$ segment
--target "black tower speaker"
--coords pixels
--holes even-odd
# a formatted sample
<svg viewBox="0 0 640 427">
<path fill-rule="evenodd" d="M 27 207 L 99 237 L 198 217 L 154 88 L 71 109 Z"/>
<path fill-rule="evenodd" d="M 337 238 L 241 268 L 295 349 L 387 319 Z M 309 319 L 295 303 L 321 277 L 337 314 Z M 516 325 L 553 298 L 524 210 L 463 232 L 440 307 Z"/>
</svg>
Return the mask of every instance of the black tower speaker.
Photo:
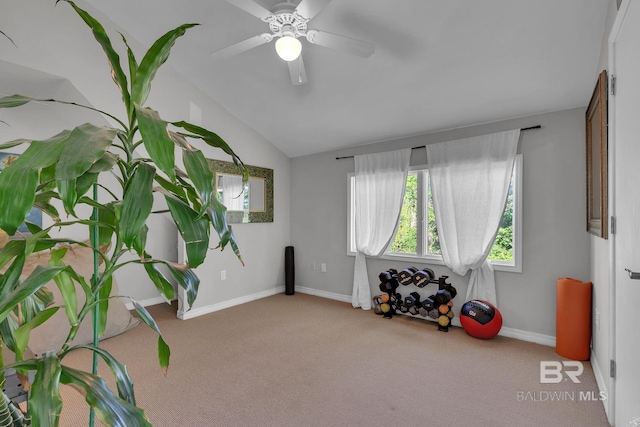
<svg viewBox="0 0 640 427">
<path fill-rule="evenodd" d="M 293 295 L 295 292 L 295 277 L 294 254 L 294 250 L 293 246 L 286 246 L 285 249 L 285 295 Z"/>
</svg>

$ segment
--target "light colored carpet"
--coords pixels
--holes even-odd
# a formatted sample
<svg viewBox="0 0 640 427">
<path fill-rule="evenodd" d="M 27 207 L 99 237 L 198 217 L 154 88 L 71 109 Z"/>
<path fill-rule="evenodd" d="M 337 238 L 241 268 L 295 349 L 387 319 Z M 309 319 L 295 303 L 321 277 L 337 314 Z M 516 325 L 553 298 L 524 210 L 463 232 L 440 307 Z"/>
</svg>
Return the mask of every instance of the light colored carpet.
<svg viewBox="0 0 640 427">
<path fill-rule="evenodd" d="M 103 341 L 102 346 L 124 362 L 135 382 L 137 402 L 155 426 L 275 426 L 279 427 L 328 426 L 522 426 L 571 427 L 608 426 L 602 402 L 586 399 L 598 394 L 591 365 L 585 361 L 580 383 L 540 384 L 540 361 L 563 360 L 551 347 L 500 337 L 486 341 L 471 338 L 459 327 L 440 333 L 435 323 L 403 316 L 385 319 L 371 312 L 352 308 L 349 304 L 297 293 L 293 296 L 277 295 L 185 321 L 175 319 L 175 309 L 167 305 L 154 306 L 151 310 L 172 350 L 171 366 L 168 377 L 163 377 L 155 356 L 156 335 L 143 325 L 117 337 Z M 63 393 L 64 404 L 61 426 L 88 426 L 88 408 L 76 392 L 67 388 Z M 78 352 L 65 359 L 66 364 L 90 369 L 89 355 Z M 101 373 L 108 377 L 106 368 L 101 365 Z"/>
</svg>

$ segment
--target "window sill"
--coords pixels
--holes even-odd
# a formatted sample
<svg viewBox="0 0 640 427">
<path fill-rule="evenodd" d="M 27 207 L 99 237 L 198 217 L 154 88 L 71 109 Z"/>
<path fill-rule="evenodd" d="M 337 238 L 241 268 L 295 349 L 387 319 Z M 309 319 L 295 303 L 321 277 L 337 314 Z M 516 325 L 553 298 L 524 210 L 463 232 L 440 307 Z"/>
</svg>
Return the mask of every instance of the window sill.
<svg viewBox="0 0 640 427">
<path fill-rule="evenodd" d="M 441 257 L 432 256 L 430 257 L 421 257 L 413 255 L 389 254 L 388 253 L 374 259 L 388 260 L 391 261 L 411 263 L 433 265 L 439 265 L 443 266 L 445 265 Z M 493 263 L 494 271 L 499 271 L 515 273 L 522 273 L 521 266 L 510 264 L 494 262 Z M 356 253 L 351 251 L 349 251 L 346 255 L 355 257 Z"/>
</svg>

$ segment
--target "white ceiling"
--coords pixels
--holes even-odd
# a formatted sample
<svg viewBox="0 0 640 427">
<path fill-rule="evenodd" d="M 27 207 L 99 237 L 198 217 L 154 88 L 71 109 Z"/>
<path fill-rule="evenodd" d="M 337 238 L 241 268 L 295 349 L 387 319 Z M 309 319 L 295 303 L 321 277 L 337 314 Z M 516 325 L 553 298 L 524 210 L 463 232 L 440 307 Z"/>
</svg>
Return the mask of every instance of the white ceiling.
<svg viewBox="0 0 640 427">
<path fill-rule="evenodd" d="M 290 157 L 298 156 L 418 134 L 587 105 L 596 80 L 608 0 L 334 0 L 309 22 L 309 29 L 318 29 L 374 43 L 377 51 L 366 59 L 301 41 L 308 82 L 300 86 L 292 85 L 286 63 L 277 57 L 271 42 L 227 59 L 214 59 L 209 53 L 269 30 L 268 25 L 252 15 L 222 0 L 190 0 L 177 3 L 173 0 L 87 0 L 91 5 L 106 15 L 132 37 L 147 46 L 168 30 L 190 21 L 203 24 L 188 31 L 173 48 L 169 62 L 205 92 Z M 280 0 L 255 0 L 270 10 Z"/>
</svg>

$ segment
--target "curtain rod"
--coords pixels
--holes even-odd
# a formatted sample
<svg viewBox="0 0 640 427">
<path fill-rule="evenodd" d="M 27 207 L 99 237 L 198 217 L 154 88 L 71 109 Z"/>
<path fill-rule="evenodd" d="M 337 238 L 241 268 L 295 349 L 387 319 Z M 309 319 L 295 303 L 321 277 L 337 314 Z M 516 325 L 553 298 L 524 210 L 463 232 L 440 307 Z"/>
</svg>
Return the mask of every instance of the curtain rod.
<svg viewBox="0 0 640 427">
<path fill-rule="evenodd" d="M 540 129 L 541 127 L 541 125 L 537 125 L 529 127 L 521 128 L 520 131 L 524 131 L 536 129 Z M 343 156 L 341 157 L 336 157 L 336 160 L 344 159 L 348 158 L 352 158 L 355 156 Z M 424 148 L 427 146 L 424 145 L 420 146 L 412 147 L 412 149 L 417 149 Z"/>
</svg>

